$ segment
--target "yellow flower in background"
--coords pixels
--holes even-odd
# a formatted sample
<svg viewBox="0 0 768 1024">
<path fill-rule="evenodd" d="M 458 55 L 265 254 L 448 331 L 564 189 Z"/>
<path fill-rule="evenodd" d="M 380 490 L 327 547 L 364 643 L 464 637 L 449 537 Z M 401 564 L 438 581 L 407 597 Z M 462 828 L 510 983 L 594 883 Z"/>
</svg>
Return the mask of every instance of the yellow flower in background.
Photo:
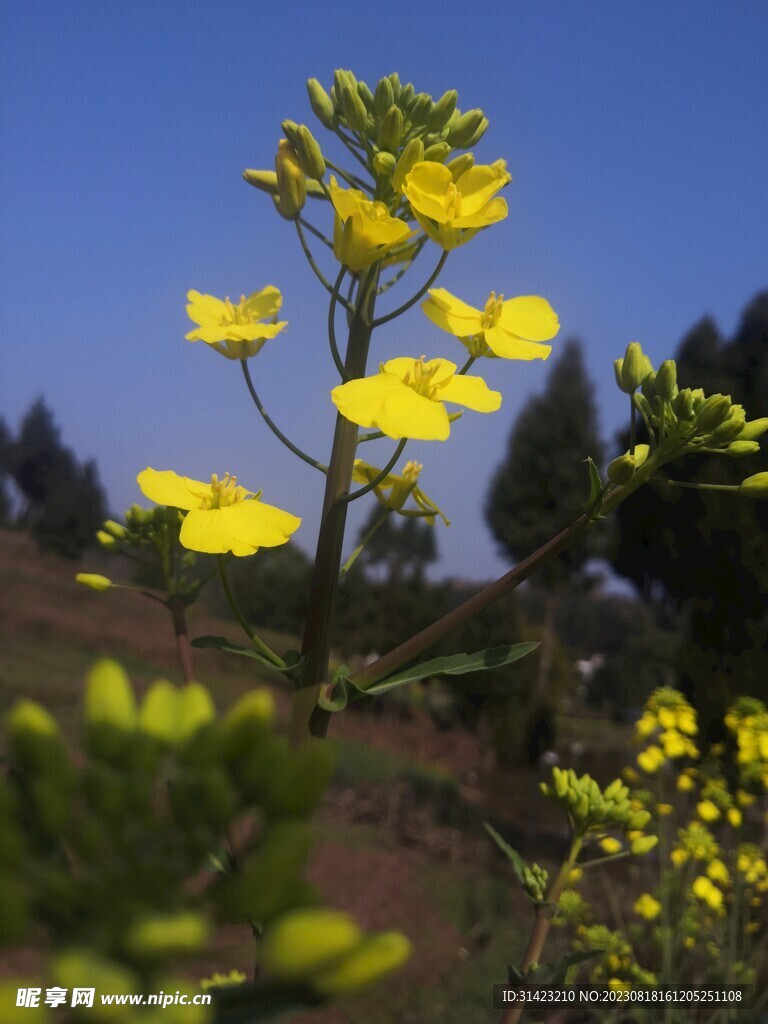
<svg viewBox="0 0 768 1024">
<path fill-rule="evenodd" d="M 668 816 L 672 814 L 674 810 L 673 805 L 668 803 L 657 803 L 657 811 L 660 816 Z"/>
<path fill-rule="evenodd" d="M 450 522 L 437 506 L 426 495 L 416 484 L 424 465 L 410 459 L 405 465 L 401 475 L 390 473 L 374 487 L 374 494 L 384 506 L 406 516 L 413 515 L 425 518 L 429 525 L 434 525 L 435 517 L 439 515 L 448 527 Z M 381 471 L 363 460 L 355 459 L 352 476 L 353 481 L 365 485 L 377 478 Z M 404 510 L 404 506 L 409 497 L 413 498 L 419 510 Z"/>
<path fill-rule="evenodd" d="M 643 893 L 634 904 L 634 911 L 647 920 L 653 920 L 658 916 L 661 910 L 661 903 L 648 893 Z"/>
<path fill-rule="evenodd" d="M 365 269 L 389 253 L 391 249 L 411 236 L 413 232 L 405 222 L 390 215 L 387 206 L 381 202 L 368 200 L 360 190 L 342 189 L 332 176 L 329 188 L 335 212 L 334 231 L 334 254 L 339 262 L 355 272 Z"/>
<path fill-rule="evenodd" d="M 721 816 L 720 810 L 713 801 L 708 799 L 700 801 L 697 805 L 696 810 L 699 816 L 704 822 L 711 823 L 717 821 Z"/>
<path fill-rule="evenodd" d="M 446 440 L 450 433 L 450 421 L 443 402 L 452 402 L 479 412 L 494 412 L 501 406 L 501 393 L 489 389 L 482 378 L 456 374 L 457 364 L 444 359 L 429 360 L 399 357 L 382 364 L 378 374 L 350 381 L 333 389 L 330 396 L 340 413 L 352 422 L 367 428 L 377 428 L 393 439 L 409 438 L 425 440 Z"/>
<path fill-rule="evenodd" d="M 665 759 L 663 751 L 658 746 L 652 745 L 640 752 L 637 757 L 637 762 L 640 768 L 645 772 L 649 774 L 655 773 L 664 762 Z"/>
<path fill-rule="evenodd" d="M 722 891 L 714 885 L 711 879 L 706 876 L 698 876 L 693 883 L 691 890 L 696 897 L 708 905 L 711 909 L 716 910 L 722 908 L 724 899 Z"/>
<path fill-rule="evenodd" d="M 679 868 L 688 861 L 690 855 L 687 850 L 678 847 L 672 850 L 670 854 L 670 859 L 675 867 Z"/>
<path fill-rule="evenodd" d="M 609 855 L 619 852 L 622 848 L 622 843 L 617 839 L 613 837 L 606 837 L 600 840 L 599 844 L 603 852 Z"/>
<path fill-rule="evenodd" d="M 542 343 L 555 337 L 559 329 L 559 322 L 556 314 L 546 299 L 536 296 L 523 296 L 506 300 L 492 291 L 482 310 L 470 306 L 444 289 L 432 289 L 422 306 L 423 311 L 436 326 L 460 339 L 472 356 L 478 357 L 483 355 L 522 360 L 545 359 L 551 354 L 551 346 Z"/>
<path fill-rule="evenodd" d="M 186 335 L 186 339 L 192 341 L 202 340 L 231 360 L 245 359 L 258 353 L 266 341 L 273 338 L 287 326 L 287 321 L 276 322 L 276 318 L 283 302 L 281 292 L 275 287 L 270 285 L 248 297 L 242 296 L 237 304 L 232 303 L 228 297 L 224 300 L 191 289 L 188 293 L 187 314 L 199 326 Z"/>
<path fill-rule="evenodd" d="M 734 828 L 740 828 L 743 819 L 741 811 L 738 808 L 732 807 L 727 810 L 726 815 L 729 824 Z"/>
<path fill-rule="evenodd" d="M 495 194 L 511 180 L 504 161 L 500 160 L 491 165 L 476 165 L 463 172 L 455 182 L 449 168 L 437 162 L 423 161 L 415 164 L 405 179 L 403 191 L 417 220 L 428 236 L 445 250 L 451 250 L 468 241 L 483 228 L 506 218 L 508 211 L 506 201 Z"/>
<path fill-rule="evenodd" d="M 220 481 L 215 474 L 208 483 L 181 476 L 172 471 L 158 471 L 148 467 L 139 474 L 137 480 L 144 495 L 154 502 L 186 511 L 180 531 L 180 543 L 190 550 L 214 554 L 230 552 L 237 556 L 251 555 L 261 547 L 271 547 L 285 544 L 301 523 L 300 519 L 280 509 L 260 501 L 260 496 L 238 485 L 237 478 L 226 474 Z"/>
<path fill-rule="evenodd" d="M 691 792 L 695 787 L 695 783 L 693 778 L 689 775 L 685 774 L 681 774 L 677 781 L 677 787 L 680 792 Z"/>
<path fill-rule="evenodd" d="M 726 864 L 719 858 L 714 858 L 707 867 L 706 872 L 707 875 L 712 881 L 727 885 L 730 881 L 730 876 Z"/>
</svg>

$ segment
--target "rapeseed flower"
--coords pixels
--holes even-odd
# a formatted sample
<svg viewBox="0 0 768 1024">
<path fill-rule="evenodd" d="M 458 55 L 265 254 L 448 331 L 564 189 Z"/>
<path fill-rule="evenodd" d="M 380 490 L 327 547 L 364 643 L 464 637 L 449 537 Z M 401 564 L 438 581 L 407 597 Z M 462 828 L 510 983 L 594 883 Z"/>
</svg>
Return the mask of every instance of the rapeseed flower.
<svg viewBox="0 0 768 1024">
<path fill-rule="evenodd" d="M 281 292 L 275 287 L 270 285 L 248 297 L 242 296 L 237 304 L 232 303 L 229 298 L 223 300 L 191 289 L 188 293 L 187 314 L 199 326 L 184 337 L 191 341 L 202 340 L 226 357 L 233 360 L 245 359 L 258 353 L 266 341 L 273 338 L 287 326 L 287 322 L 275 320 L 283 302 Z"/>
<path fill-rule="evenodd" d="M 360 190 L 340 188 L 332 176 L 329 187 L 331 198 L 335 210 L 334 231 L 334 254 L 339 262 L 354 272 L 363 270 L 388 254 L 390 250 L 410 237 L 413 232 L 404 221 L 391 216 L 386 205 L 381 202 L 368 200 Z"/>
</svg>

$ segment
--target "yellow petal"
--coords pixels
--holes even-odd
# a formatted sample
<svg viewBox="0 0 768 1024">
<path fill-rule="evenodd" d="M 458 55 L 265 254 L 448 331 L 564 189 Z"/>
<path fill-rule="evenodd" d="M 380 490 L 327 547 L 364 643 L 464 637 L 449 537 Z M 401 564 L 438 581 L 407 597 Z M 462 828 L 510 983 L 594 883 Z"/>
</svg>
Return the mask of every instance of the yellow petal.
<svg viewBox="0 0 768 1024">
<path fill-rule="evenodd" d="M 478 412 L 493 412 L 499 409 L 501 405 L 501 394 L 488 388 L 484 380 L 479 377 L 454 375 L 440 387 L 439 396 L 442 400 L 456 403 Z"/>
<path fill-rule="evenodd" d="M 521 296 L 503 302 L 498 322 L 498 326 L 519 337 L 531 341 L 547 341 L 555 337 L 559 329 L 558 317 L 548 302 L 539 296 Z"/>
<path fill-rule="evenodd" d="M 180 476 L 172 471 L 157 471 L 149 467 L 138 475 L 137 482 L 144 495 L 157 504 L 188 510 L 199 508 L 203 498 L 211 496 L 211 484 Z"/>
<path fill-rule="evenodd" d="M 227 528 L 238 541 L 258 547 L 274 547 L 286 543 L 301 524 L 301 519 L 281 509 L 258 500 L 251 499 L 222 508 L 223 520 Z"/>
<path fill-rule="evenodd" d="M 552 350 L 551 346 L 525 340 L 497 326 L 486 329 L 483 334 L 484 339 L 492 351 L 501 358 L 514 359 L 529 361 L 535 359 L 547 359 Z"/>
<path fill-rule="evenodd" d="M 424 440 L 446 440 L 450 433 L 450 423 L 447 412 L 441 402 L 436 402 L 401 384 L 387 395 L 377 416 L 377 425 L 386 435 L 394 439 L 409 438 Z"/>
<path fill-rule="evenodd" d="M 454 218 L 451 222 L 454 228 L 481 228 L 497 222 L 506 218 L 508 214 L 508 207 L 506 201 L 502 198 L 495 198 L 477 211 L 472 213 L 463 213 L 460 217 Z"/>
<path fill-rule="evenodd" d="M 429 292 L 429 297 L 422 305 L 423 310 L 430 320 L 440 328 L 457 337 L 464 338 L 480 333 L 482 329 L 482 311 L 474 308 L 463 302 L 444 289 L 434 289 Z"/>
<path fill-rule="evenodd" d="M 224 514 L 237 506 L 230 507 L 204 510 L 198 509 L 191 510 L 184 519 L 180 533 L 180 542 L 186 548 L 203 553 L 222 554 L 230 551 L 237 556 L 252 555 L 258 546 L 241 541 L 232 535 Z"/>
<path fill-rule="evenodd" d="M 511 181 L 511 177 L 503 166 L 495 165 L 474 165 L 460 176 L 456 184 L 457 190 L 461 193 L 462 199 L 461 213 L 465 216 L 477 213 L 487 204 L 504 185 Z"/>
<path fill-rule="evenodd" d="M 378 412 L 386 396 L 392 391 L 402 387 L 401 381 L 393 374 L 384 373 L 365 378 L 353 380 L 334 388 L 331 393 L 332 400 L 341 414 L 350 421 L 364 427 L 375 427 Z"/>
<path fill-rule="evenodd" d="M 211 295 L 201 293 L 195 290 L 190 290 L 187 295 L 188 303 L 187 312 L 191 319 L 199 324 L 214 320 L 219 321 L 227 315 L 227 310 L 224 302 Z"/>
<path fill-rule="evenodd" d="M 441 223 L 450 219 L 445 209 L 444 199 L 453 181 L 451 171 L 444 165 L 429 161 L 424 161 L 414 165 L 404 183 L 403 192 L 413 208 L 423 215 Z"/>
<path fill-rule="evenodd" d="M 281 309 L 283 302 L 281 291 L 274 286 L 268 285 L 263 289 L 248 296 L 245 303 L 245 310 L 256 319 L 263 320 L 273 316 Z"/>
</svg>

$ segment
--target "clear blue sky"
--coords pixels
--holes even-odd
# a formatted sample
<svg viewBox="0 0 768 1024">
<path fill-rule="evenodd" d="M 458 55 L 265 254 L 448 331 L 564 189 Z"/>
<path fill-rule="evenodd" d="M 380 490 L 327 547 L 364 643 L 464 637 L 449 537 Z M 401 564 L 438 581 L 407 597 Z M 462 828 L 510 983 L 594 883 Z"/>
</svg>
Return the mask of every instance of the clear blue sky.
<svg viewBox="0 0 768 1024">
<path fill-rule="evenodd" d="M 13 428 L 36 394 L 45 393 L 69 443 L 81 457 L 95 456 L 115 510 L 139 498 L 134 475 L 147 464 L 203 477 L 230 469 L 270 501 L 305 517 L 299 543 L 313 550 L 323 478 L 288 454 L 261 424 L 240 381 L 239 369 L 202 346 L 184 342 L 186 289 L 236 295 L 273 283 L 283 290 L 290 329 L 251 364 L 266 403 L 278 421 L 321 459 L 328 454 L 334 414 L 327 393 L 336 382 L 324 339 L 325 297 L 304 264 L 292 230 L 240 176 L 243 167 L 271 167 L 282 117 L 310 120 L 304 81 L 312 75 L 329 84 L 335 66 L 349 67 L 370 83 L 394 69 L 434 96 L 456 86 L 463 109 L 482 105 L 492 124 L 477 153 L 488 161 L 505 156 L 514 180 L 506 191 L 510 217 L 452 256 L 440 283 L 479 305 L 491 290 L 548 296 L 561 317 L 562 337 L 578 335 L 585 344 L 607 436 L 621 424 L 611 362 L 635 338 L 658 360 L 671 355 L 684 331 L 707 312 L 729 333 L 749 297 L 768 284 L 768 59 L 768 6 L 761 0 L 622 3 L 537 0 L 471 8 L 451 1 L 404 4 L 110 0 L 5 0 L 0 44 L 0 174 L 3 358 L 0 370 L 0 412 Z M 466 415 L 448 443 L 411 446 L 426 465 L 422 484 L 454 521 L 440 536 L 444 571 L 477 579 L 502 569 L 481 513 L 485 491 L 520 403 L 543 383 L 547 365 L 493 362 L 482 365 L 487 379 L 505 393 L 503 409 L 493 416 Z M 416 311 L 378 339 L 375 359 L 402 354 L 452 355 L 453 344 Z"/>
</svg>

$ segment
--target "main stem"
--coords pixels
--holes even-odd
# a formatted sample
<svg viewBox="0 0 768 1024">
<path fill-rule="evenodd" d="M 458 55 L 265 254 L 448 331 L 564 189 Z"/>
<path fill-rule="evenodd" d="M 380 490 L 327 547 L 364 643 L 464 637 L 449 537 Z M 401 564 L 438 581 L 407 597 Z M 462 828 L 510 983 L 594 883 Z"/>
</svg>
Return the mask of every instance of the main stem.
<svg viewBox="0 0 768 1024">
<path fill-rule="evenodd" d="M 327 476 L 323 507 L 302 649 L 305 665 L 302 680 L 294 694 L 289 732 L 290 743 L 297 748 L 306 744 L 311 736 L 323 737 L 327 730 L 329 715 L 317 706 L 322 683 L 327 682 L 333 618 L 342 554 L 348 502 L 339 499 L 349 492 L 357 444 L 358 426 L 338 414 L 336 424 L 332 452 Z M 345 368 L 351 380 L 364 376 L 370 342 L 379 269 L 372 269 L 361 279 L 357 300 L 350 324 Z"/>
<path fill-rule="evenodd" d="M 192 654 L 185 614 L 185 606 L 184 601 L 173 595 L 168 601 L 168 606 L 171 612 L 177 648 L 177 652 L 185 683 L 190 683 L 194 678 L 194 671 L 192 659 Z"/>
</svg>

